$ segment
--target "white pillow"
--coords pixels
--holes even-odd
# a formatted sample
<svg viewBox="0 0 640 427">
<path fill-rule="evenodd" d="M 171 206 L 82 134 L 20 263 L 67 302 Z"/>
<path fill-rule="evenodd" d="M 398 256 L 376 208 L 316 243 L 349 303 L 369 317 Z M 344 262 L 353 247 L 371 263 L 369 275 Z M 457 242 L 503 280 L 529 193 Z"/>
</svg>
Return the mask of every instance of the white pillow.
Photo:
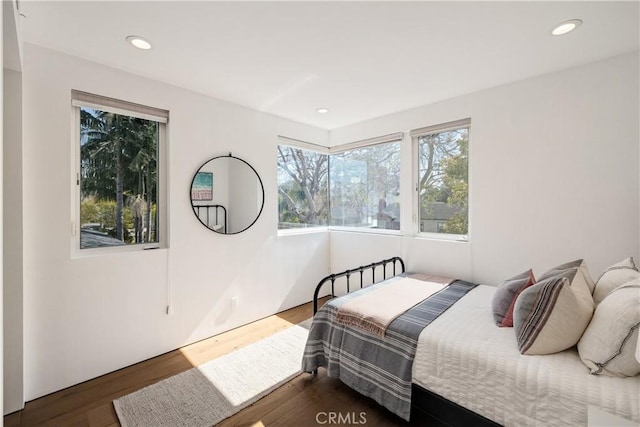
<svg viewBox="0 0 640 427">
<path fill-rule="evenodd" d="M 619 287 L 610 293 L 597 307 L 591 321 L 577 345 L 580 358 L 590 370 L 591 374 L 623 377 L 639 375 L 640 371 L 640 362 L 634 357 L 638 343 L 638 331 L 640 327 L 640 279 L 636 279 Z"/>
<path fill-rule="evenodd" d="M 612 291 L 618 287 L 636 278 L 640 278 L 640 274 L 631 256 L 620 262 L 609 267 L 597 280 L 593 294 L 594 303 L 597 305 Z"/>
<path fill-rule="evenodd" d="M 516 301 L 513 318 L 513 322 L 519 349 L 522 354 L 539 355 L 555 353 L 571 347 L 577 344 L 592 317 L 594 306 L 589 284 L 580 267 L 576 266 L 563 271 L 557 270 L 555 275 L 541 280 L 521 292 Z"/>
</svg>

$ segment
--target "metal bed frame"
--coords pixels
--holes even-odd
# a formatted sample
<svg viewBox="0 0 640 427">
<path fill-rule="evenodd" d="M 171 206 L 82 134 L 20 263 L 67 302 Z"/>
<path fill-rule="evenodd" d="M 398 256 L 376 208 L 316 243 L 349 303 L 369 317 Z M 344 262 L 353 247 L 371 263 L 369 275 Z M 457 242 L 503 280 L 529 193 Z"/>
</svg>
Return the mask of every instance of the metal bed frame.
<svg viewBox="0 0 640 427">
<path fill-rule="evenodd" d="M 412 414 L 418 411 L 436 420 L 444 425 L 449 426 L 500 427 L 500 425 L 490 420 L 416 384 L 412 384 Z M 399 257 L 393 257 L 388 259 L 329 275 L 320 280 L 314 291 L 313 304 L 313 313 L 316 314 L 318 310 L 318 301 L 321 288 L 328 283 L 331 283 L 331 298 L 335 297 L 335 287 L 336 279 L 346 276 L 346 289 L 347 293 L 351 292 L 350 279 L 354 274 L 359 276 L 360 288 L 363 288 L 365 271 L 372 270 L 372 284 L 377 283 L 375 271 L 377 267 L 382 266 L 383 272 L 381 281 L 405 272 L 405 262 Z M 392 275 L 387 277 L 387 264 L 392 264 Z M 397 272 L 396 263 L 400 264 L 400 273 Z M 316 369 L 313 374 L 317 373 Z"/>
<path fill-rule="evenodd" d="M 224 232 L 221 234 L 227 234 L 227 213 L 226 209 L 223 205 L 217 204 L 205 204 L 201 205 L 193 205 L 193 209 L 199 221 L 208 228 L 210 228 L 209 221 L 210 223 L 210 211 L 215 208 L 215 220 L 216 224 L 219 224 L 219 210 L 222 210 L 224 218 Z M 206 215 L 206 222 L 201 218 L 200 213 L 201 209 L 205 209 Z"/>
<path fill-rule="evenodd" d="M 364 278 L 364 272 L 370 268 L 372 272 L 372 284 L 376 282 L 375 269 L 379 266 L 383 267 L 383 280 L 387 279 L 387 264 L 391 263 L 393 268 L 393 276 L 390 277 L 396 276 L 396 262 L 400 263 L 401 269 L 400 274 L 405 272 L 405 265 L 403 260 L 399 257 L 393 257 L 388 259 L 382 260 L 374 263 L 343 271 L 339 273 L 329 275 L 320 280 L 315 290 L 313 300 L 313 314 L 317 314 L 319 292 L 324 285 L 329 282 L 331 283 L 331 294 L 332 298 L 335 297 L 335 280 L 341 277 L 346 277 L 346 289 L 348 294 L 350 291 L 350 277 L 355 273 L 359 273 L 360 281 L 360 288 L 363 288 Z"/>
</svg>

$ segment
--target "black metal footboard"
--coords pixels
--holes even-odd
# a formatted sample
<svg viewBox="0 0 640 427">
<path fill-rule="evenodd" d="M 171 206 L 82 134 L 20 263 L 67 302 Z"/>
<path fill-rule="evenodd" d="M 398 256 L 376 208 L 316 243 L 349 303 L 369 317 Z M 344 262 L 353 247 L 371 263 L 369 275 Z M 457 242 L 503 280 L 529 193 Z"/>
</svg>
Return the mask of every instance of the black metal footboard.
<svg viewBox="0 0 640 427">
<path fill-rule="evenodd" d="M 405 265 L 403 260 L 399 256 L 390 258 L 352 269 L 346 270 L 342 272 L 328 275 L 321 280 L 316 287 L 313 299 L 313 314 L 315 315 L 318 309 L 318 299 L 319 293 L 322 287 L 329 282 L 331 283 L 331 296 L 335 297 L 335 280 L 342 277 L 346 277 L 346 290 L 348 294 L 350 291 L 350 279 L 352 275 L 359 273 L 360 280 L 359 281 L 361 289 L 363 287 L 365 270 L 371 270 L 372 274 L 372 283 L 376 283 L 376 267 L 382 266 L 383 272 L 382 277 L 379 281 L 387 279 L 387 264 L 391 264 L 393 274 L 389 276 L 389 278 L 405 272 Z M 401 271 L 398 273 L 396 269 L 396 263 L 400 263 Z"/>
</svg>

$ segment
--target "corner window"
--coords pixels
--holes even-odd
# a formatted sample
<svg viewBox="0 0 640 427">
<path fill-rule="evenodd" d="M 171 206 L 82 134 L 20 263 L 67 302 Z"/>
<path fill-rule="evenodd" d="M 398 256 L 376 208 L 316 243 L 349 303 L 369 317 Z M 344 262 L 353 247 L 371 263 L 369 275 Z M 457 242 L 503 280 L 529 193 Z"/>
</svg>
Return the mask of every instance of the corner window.
<svg viewBox="0 0 640 427">
<path fill-rule="evenodd" d="M 330 222 L 331 226 L 353 227 L 390 230 L 400 230 L 400 140 L 357 148 L 330 155 L 330 193 L 331 203 Z"/>
<path fill-rule="evenodd" d="M 452 235 L 466 239 L 469 231 L 468 206 L 469 186 L 468 181 L 469 143 L 470 118 L 436 126 L 414 130 L 411 135 L 417 146 L 418 158 L 418 195 L 419 227 L 420 232 Z"/>
<path fill-rule="evenodd" d="M 278 230 L 289 229 L 327 226 L 329 209 L 328 202 L 328 158 L 327 154 L 306 149 L 283 145 L 279 145 L 277 154 L 278 204 Z"/>
<path fill-rule="evenodd" d="M 162 156 L 164 152 L 165 125 L 168 116 L 168 112 L 99 96 L 73 91 L 72 95 L 77 128 L 77 170 L 76 175 L 77 213 L 74 230 L 78 248 L 83 249 L 135 246 L 146 247 L 158 247 L 165 238 L 164 223 Z"/>
</svg>

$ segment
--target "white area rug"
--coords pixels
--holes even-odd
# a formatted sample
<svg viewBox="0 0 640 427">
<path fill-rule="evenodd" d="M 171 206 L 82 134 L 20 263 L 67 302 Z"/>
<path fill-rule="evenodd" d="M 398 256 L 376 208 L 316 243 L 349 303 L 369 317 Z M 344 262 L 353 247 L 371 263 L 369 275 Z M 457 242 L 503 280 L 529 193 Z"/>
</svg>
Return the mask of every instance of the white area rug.
<svg viewBox="0 0 640 427">
<path fill-rule="evenodd" d="M 296 325 L 252 344 L 113 401 L 116 412 L 123 427 L 209 427 L 225 419 L 251 404 L 297 375 L 301 372 L 301 363 L 308 332 L 304 327 Z"/>
</svg>

